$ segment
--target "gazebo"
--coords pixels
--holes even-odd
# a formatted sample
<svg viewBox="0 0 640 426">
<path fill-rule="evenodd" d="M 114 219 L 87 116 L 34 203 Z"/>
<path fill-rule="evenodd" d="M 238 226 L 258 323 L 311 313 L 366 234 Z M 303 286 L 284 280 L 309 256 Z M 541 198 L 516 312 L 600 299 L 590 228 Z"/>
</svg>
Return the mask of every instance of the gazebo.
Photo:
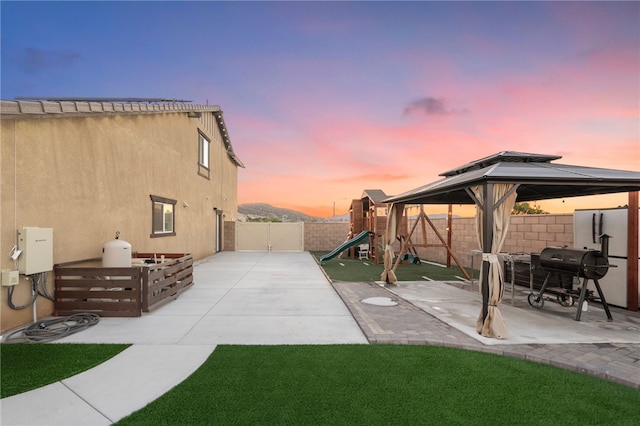
<svg viewBox="0 0 640 426">
<path fill-rule="evenodd" d="M 390 234 L 395 232 L 394 222 L 398 221 L 405 204 L 475 204 L 477 208 L 476 223 L 479 244 L 483 253 L 481 276 L 482 310 L 478 318 L 477 331 L 487 337 L 506 338 L 507 331 L 498 308 L 502 296 L 503 278 L 497 255 L 501 249 L 508 229 L 511 211 L 516 202 L 538 201 L 548 199 L 629 192 L 629 218 L 631 235 L 638 234 L 638 192 L 640 188 L 640 172 L 560 164 L 551 162 L 562 158 L 561 156 L 504 151 L 469 163 L 441 174 L 442 179 L 384 200 L 390 204 L 387 229 Z M 638 310 L 638 266 L 636 262 L 629 262 L 629 268 L 635 268 L 635 273 L 628 274 L 630 293 L 635 295 L 635 300 L 630 300 L 629 309 Z M 383 277 L 392 282 L 396 277 L 387 265 L 387 257 L 393 254 L 386 251 Z M 635 257 L 638 258 L 638 247 L 635 243 Z M 631 250 L 629 257 L 634 256 Z"/>
</svg>

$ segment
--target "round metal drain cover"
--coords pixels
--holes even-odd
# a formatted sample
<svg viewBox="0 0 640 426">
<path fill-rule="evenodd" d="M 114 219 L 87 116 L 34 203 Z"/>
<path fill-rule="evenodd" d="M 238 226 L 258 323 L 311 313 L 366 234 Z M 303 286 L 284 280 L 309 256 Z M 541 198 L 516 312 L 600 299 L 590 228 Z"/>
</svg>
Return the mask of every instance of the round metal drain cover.
<svg viewBox="0 0 640 426">
<path fill-rule="evenodd" d="M 372 297 L 370 298 L 364 299 L 360 302 L 367 304 L 378 306 L 394 306 L 398 305 L 398 303 L 387 297 Z"/>
</svg>

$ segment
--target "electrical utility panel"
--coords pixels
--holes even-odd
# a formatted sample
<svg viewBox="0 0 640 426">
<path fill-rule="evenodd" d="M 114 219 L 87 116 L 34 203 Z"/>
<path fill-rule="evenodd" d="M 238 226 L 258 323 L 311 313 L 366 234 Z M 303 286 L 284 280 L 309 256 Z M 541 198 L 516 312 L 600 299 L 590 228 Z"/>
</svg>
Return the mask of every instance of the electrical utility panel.
<svg viewBox="0 0 640 426">
<path fill-rule="evenodd" d="M 18 249 L 23 251 L 18 259 L 18 268 L 20 273 L 26 275 L 30 275 L 38 273 L 52 271 L 53 269 L 53 228 L 25 227 L 18 231 Z"/>
</svg>

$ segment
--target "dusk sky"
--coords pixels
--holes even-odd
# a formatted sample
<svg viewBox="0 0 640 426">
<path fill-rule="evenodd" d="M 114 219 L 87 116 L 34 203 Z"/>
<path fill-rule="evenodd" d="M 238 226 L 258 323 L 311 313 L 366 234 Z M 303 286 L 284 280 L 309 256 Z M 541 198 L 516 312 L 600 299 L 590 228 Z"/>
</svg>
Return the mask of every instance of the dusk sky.
<svg viewBox="0 0 640 426">
<path fill-rule="evenodd" d="M 346 213 L 352 199 L 360 197 L 364 189 L 381 189 L 391 196 L 440 179 L 439 174 L 471 161 L 506 150 L 563 156 L 557 163 L 640 171 L 640 2 L 96 2 L 18 2 L 0 1 L 1 25 L 1 98 L 7 100 L 18 96 L 179 98 L 221 106 L 235 152 L 247 168 L 239 170 L 238 203 L 263 202 L 323 217 Z M 540 206 L 553 213 L 572 212 L 574 208 L 611 207 L 627 203 L 627 194 L 540 202 Z M 454 206 L 455 215 L 464 210 Z"/>
</svg>

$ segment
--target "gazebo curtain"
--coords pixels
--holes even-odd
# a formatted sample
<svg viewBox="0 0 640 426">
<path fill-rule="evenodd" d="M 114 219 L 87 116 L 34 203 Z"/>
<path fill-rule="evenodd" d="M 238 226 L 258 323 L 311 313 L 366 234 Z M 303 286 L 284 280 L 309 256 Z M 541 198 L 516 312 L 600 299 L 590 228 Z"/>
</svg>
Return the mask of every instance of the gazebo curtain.
<svg viewBox="0 0 640 426">
<path fill-rule="evenodd" d="M 402 219 L 404 212 L 404 203 L 394 203 L 389 206 L 389 210 L 387 215 L 387 219 L 385 237 L 386 242 L 384 254 L 384 270 L 381 275 L 381 280 L 387 283 L 393 283 L 397 281 L 397 277 L 392 269 L 393 265 L 393 250 L 392 246 L 400 229 Z"/>
<path fill-rule="evenodd" d="M 502 249 L 509 225 L 511 213 L 518 194 L 514 191 L 505 197 L 514 186 L 514 184 L 493 184 L 493 235 L 490 253 L 483 253 L 483 261 L 489 261 L 488 283 L 489 295 L 488 311 L 485 319 L 482 309 L 477 322 L 477 332 L 484 336 L 503 339 L 508 337 L 508 331 L 498 307 L 502 299 L 504 291 L 504 284 L 503 269 L 498 259 L 498 254 Z M 483 208 L 477 207 L 476 224 L 478 241 L 481 249 L 483 249 Z M 478 200 L 483 200 L 485 187 L 480 185 L 470 188 Z M 480 281 L 482 289 L 483 274 L 480 274 Z"/>
</svg>

